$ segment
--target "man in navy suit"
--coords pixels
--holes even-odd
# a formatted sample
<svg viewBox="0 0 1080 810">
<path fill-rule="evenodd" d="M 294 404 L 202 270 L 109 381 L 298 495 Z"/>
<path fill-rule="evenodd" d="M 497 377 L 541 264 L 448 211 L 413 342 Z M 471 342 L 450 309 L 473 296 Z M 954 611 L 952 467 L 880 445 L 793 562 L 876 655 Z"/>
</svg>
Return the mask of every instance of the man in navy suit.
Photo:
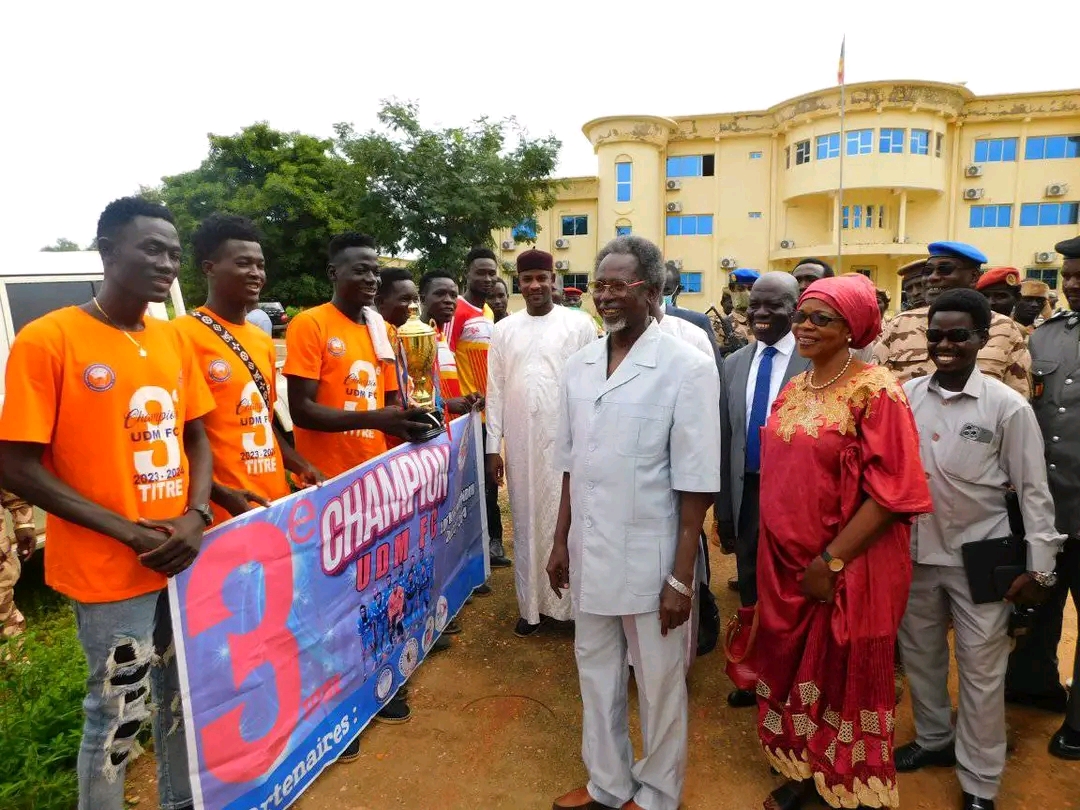
<svg viewBox="0 0 1080 810">
<path fill-rule="evenodd" d="M 666 274 L 663 290 L 665 310 L 663 314 L 681 318 L 699 327 L 707 334 L 717 360 L 718 370 L 721 366 L 723 360 L 718 353 L 714 334 L 708 315 L 676 306 L 676 300 L 681 288 L 681 274 L 675 263 L 670 261 L 665 264 Z"/>
</svg>

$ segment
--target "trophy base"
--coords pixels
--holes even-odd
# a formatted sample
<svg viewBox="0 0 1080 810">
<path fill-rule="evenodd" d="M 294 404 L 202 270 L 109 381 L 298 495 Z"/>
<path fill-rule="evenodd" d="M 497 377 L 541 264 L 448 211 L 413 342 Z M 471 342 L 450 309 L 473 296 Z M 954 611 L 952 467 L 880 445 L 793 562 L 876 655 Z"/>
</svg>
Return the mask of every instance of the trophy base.
<svg viewBox="0 0 1080 810">
<path fill-rule="evenodd" d="M 446 429 L 440 414 L 434 411 L 426 413 L 422 416 L 418 417 L 418 421 L 429 423 L 429 427 L 415 431 L 411 433 L 411 441 L 414 443 L 423 443 L 431 440 L 439 436 L 444 433 Z"/>
</svg>

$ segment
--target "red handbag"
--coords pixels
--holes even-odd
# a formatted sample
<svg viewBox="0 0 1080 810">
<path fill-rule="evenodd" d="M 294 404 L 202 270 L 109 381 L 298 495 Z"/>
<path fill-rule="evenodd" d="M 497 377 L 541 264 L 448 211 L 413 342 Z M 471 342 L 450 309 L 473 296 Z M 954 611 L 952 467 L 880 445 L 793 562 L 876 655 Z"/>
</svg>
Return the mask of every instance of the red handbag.
<svg viewBox="0 0 1080 810">
<path fill-rule="evenodd" d="M 748 662 L 754 649 L 758 625 L 756 606 L 739 608 L 737 613 L 732 617 L 726 628 L 725 641 L 726 674 L 738 690 L 755 691 L 758 678 L 756 671 Z"/>
</svg>

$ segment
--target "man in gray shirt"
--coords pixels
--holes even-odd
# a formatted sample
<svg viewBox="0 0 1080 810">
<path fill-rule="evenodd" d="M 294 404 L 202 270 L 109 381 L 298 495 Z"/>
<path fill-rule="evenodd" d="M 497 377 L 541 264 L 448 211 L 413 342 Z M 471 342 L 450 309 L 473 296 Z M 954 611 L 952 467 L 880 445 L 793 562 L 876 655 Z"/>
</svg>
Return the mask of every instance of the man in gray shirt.
<svg viewBox="0 0 1080 810">
<path fill-rule="evenodd" d="M 561 379 L 555 465 L 562 474 L 562 489 L 553 548 L 547 568 L 551 586 L 560 597 L 569 586 L 575 620 L 575 649 L 583 709 L 583 756 L 590 782 L 555 800 L 554 809 L 677 810 L 681 796 L 687 760 L 687 646 L 699 533 L 707 510 L 720 486 L 719 382 L 713 359 L 660 329 L 650 314 L 664 283 L 664 264 L 658 247 L 638 236 L 619 237 L 600 250 L 591 291 L 608 336 L 583 348 L 568 359 Z M 643 734 L 643 757 L 635 763 L 628 725 L 628 653 L 635 670 Z"/>
<path fill-rule="evenodd" d="M 978 371 L 977 354 L 986 343 L 992 315 L 987 300 L 976 291 L 956 289 L 942 293 L 929 309 L 926 341 L 936 372 L 904 384 L 920 433 L 920 453 L 935 507 L 934 513 L 920 516 L 912 534 L 913 579 L 899 640 L 911 692 L 917 740 L 895 750 L 896 771 L 907 772 L 929 765 L 955 765 L 964 795 L 963 810 L 993 810 L 1006 757 L 1004 683 L 1010 644 L 1008 628 L 1012 602 L 1037 602 L 1054 583 L 1055 560 L 1063 538 L 1054 527 L 1054 511 L 1046 475 L 1042 437 L 1034 413 L 1024 398 L 1005 384 Z M 1028 545 L 1027 571 L 1014 578 L 1002 601 L 975 603 L 961 550 L 969 543 L 1010 535 L 1006 493 L 1010 485 L 1016 489 Z M 949 664 L 948 623 L 952 618 L 960 686 L 959 714 L 954 731 L 947 685 Z"/>
</svg>

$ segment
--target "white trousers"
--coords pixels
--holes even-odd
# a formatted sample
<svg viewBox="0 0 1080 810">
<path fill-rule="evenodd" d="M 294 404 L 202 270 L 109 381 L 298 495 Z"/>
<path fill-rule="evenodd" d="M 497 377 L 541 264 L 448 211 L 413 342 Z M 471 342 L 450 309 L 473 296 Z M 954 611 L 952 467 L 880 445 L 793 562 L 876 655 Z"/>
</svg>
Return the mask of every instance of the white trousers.
<svg viewBox="0 0 1080 810">
<path fill-rule="evenodd" d="M 606 616 L 579 612 L 576 619 L 575 646 L 583 708 L 582 757 L 589 775 L 588 791 L 597 802 L 616 808 L 633 799 L 645 810 L 677 810 L 681 798 L 687 761 L 687 730 L 686 647 L 690 621 L 662 637 L 658 612 L 623 616 Z M 629 730 L 627 653 L 634 661 L 644 747 L 643 758 L 635 763 Z"/>
<path fill-rule="evenodd" d="M 977 605 L 972 602 L 964 568 L 915 564 L 907 609 L 899 631 L 899 641 L 913 705 L 917 743 L 926 750 L 941 750 L 955 740 L 958 779 L 964 792 L 991 800 L 997 796 L 1006 759 L 1006 734 L 1004 688 L 1006 670 L 1011 644 L 1007 633 L 1011 606 L 1004 602 Z M 948 618 L 953 619 L 955 652 L 959 682 L 959 708 L 956 729 L 952 728 L 952 708 L 947 685 L 949 671 Z"/>
</svg>

